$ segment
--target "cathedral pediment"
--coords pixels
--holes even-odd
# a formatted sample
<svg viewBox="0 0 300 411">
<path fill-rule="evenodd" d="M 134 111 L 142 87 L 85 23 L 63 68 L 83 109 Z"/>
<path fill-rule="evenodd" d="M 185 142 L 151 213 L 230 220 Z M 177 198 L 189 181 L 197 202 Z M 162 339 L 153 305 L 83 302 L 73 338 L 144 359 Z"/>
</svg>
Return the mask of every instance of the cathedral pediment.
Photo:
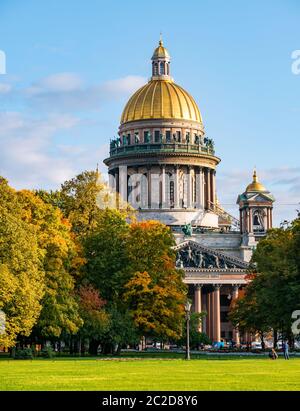
<svg viewBox="0 0 300 411">
<path fill-rule="evenodd" d="M 252 201 L 265 203 L 267 199 L 267 201 L 273 200 L 273 197 L 270 195 L 259 193 L 261 194 L 257 194 L 252 197 L 251 198 Z"/>
<path fill-rule="evenodd" d="M 268 192 L 264 192 L 266 193 L 243 193 L 243 194 L 238 196 L 237 203 L 244 202 L 249 202 L 266 203 L 266 201 L 269 202 L 274 202 L 274 197 Z"/>
<path fill-rule="evenodd" d="M 219 270 L 244 269 L 248 268 L 248 263 L 245 262 L 239 259 L 225 254 L 219 251 L 204 247 L 198 243 L 189 239 L 174 247 L 174 249 L 176 252 L 176 267 L 181 268 L 195 268 L 201 270 L 208 270 L 215 269 Z"/>
</svg>

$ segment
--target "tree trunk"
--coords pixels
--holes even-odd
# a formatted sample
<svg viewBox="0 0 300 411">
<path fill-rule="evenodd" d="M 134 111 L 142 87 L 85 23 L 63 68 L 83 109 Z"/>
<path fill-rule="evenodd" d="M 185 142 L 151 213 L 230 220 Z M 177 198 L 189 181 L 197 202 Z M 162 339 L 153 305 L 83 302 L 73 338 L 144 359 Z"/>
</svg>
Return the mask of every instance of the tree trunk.
<svg viewBox="0 0 300 411">
<path fill-rule="evenodd" d="M 85 338 L 81 344 L 81 356 L 85 356 L 86 349 L 85 342 L 86 344 Z"/>
<path fill-rule="evenodd" d="M 120 356 L 121 352 L 121 344 L 119 343 L 117 347 L 117 349 L 115 353 L 115 355 Z"/>
<path fill-rule="evenodd" d="M 263 331 L 260 335 L 261 339 L 261 344 L 263 352 L 265 349 L 264 335 Z"/>
<path fill-rule="evenodd" d="M 95 356 L 97 356 L 98 352 L 99 342 L 98 340 L 90 340 L 89 343 L 89 354 Z"/>
<path fill-rule="evenodd" d="M 71 335 L 70 339 L 70 343 L 69 348 L 70 355 L 73 355 L 74 351 L 73 341 L 73 337 Z"/>
<path fill-rule="evenodd" d="M 113 354 L 114 348 L 112 343 L 105 343 L 104 345 L 103 343 L 102 349 L 102 353 L 105 355 L 109 354 Z"/>
<path fill-rule="evenodd" d="M 278 333 L 277 329 L 273 329 L 273 348 L 276 349 L 278 340 Z"/>
</svg>

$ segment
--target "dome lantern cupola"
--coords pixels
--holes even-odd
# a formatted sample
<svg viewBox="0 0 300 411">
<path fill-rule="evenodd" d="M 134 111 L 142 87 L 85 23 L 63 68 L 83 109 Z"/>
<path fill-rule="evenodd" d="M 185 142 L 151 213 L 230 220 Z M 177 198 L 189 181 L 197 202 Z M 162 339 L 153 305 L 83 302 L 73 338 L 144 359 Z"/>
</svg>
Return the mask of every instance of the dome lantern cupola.
<svg viewBox="0 0 300 411">
<path fill-rule="evenodd" d="M 162 37 L 160 36 L 159 44 L 157 48 L 155 49 L 151 60 L 152 60 L 152 79 L 156 79 L 173 80 L 170 76 L 170 55 L 168 51 L 163 45 Z"/>
</svg>

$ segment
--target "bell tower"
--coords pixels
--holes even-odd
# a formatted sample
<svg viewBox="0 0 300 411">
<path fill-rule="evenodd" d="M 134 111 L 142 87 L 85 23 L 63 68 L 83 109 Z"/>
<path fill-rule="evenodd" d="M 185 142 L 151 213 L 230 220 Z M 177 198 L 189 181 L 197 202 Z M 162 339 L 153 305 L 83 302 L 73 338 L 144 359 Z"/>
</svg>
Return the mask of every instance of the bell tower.
<svg viewBox="0 0 300 411">
<path fill-rule="evenodd" d="M 251 259 L 252 250 L 260 239 L 265 236 L 267 231 L 272 228 L 272 214 L 273 204 L 275 200 L 271 193 L 258 181 L 256 170 L 254 170 L 252 183 L 248 185 L 244 193 L 238 196 L 237 203 L 239 205 L 240 217 L 240 228 L 242 236 L 242 249 L 244 246 L 244 253 L 243 257 L 247 261 Z"/>
</svg>

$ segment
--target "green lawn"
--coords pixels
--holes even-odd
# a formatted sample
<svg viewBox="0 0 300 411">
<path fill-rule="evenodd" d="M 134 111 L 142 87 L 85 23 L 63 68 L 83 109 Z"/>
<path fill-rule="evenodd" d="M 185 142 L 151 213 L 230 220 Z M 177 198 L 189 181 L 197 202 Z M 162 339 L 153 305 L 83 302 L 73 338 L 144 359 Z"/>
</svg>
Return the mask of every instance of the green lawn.
<svg viewBox="0 0 300 411">
<path fill-rule="evenodd" d="M 281 358 L 275 361 L 264 358 L 224 358 L 220 359 L 210 358 L 193 359 L 188 362 L 182 359 L 153 359 L 149 358 L 110 360 L 85 358 L 81 359 L 71 358 L 67 359 L 53 359 L 17 360 L 1 359 L 0 364 L 0 390 L 300 390 L 300 359 L 295 357 L 286 362 Z"/>
</svg>

